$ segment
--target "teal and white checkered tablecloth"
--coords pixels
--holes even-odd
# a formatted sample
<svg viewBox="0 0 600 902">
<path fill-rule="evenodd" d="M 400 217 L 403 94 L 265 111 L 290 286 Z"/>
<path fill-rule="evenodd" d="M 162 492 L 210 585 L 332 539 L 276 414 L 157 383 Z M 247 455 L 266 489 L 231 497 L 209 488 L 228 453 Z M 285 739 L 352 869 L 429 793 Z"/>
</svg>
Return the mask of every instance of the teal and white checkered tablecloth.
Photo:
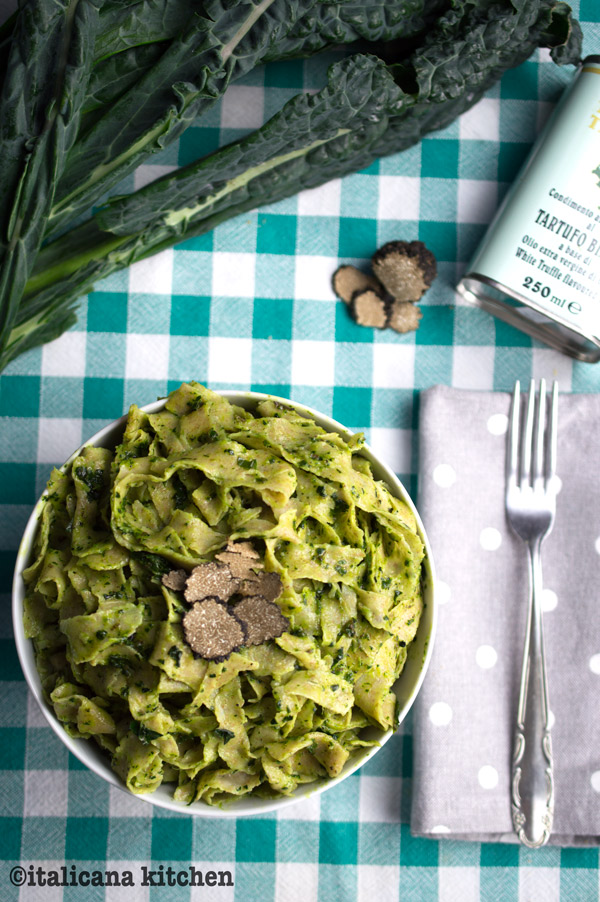
<svg viewBox="0 0 600 902">
<path fill-rule="evenodd" d="M 253 388 L 305 402 L 366 435 L 374 449 L 387 459 L 413 493 L 416 489 L 418 392 L 437 383 L 470 388 L 510 390 L 516 378 L 557 377 L 562 391 L 600 391 L 600 366 L 574 362 L 459 300 L 452 289 L 572 70 L 560 70 L 542 53 L 506 76 L 477 106 L 443 132 L 433 134 L 412 150 L 380 161 L 364 171 L 236 219 L 107 279 L 81 303 L 78 325 L 54 343 L 17 359 L 0 378 L 0 560 L 3 615 L 0 619 L 0 899 L 5 900 L 108 900 L 213 900 L 217 902 L 350 902 L 356 900 L 531 902 L 597 902 L 599 895 L 598 850 L 547 848 L 533 852 L 517 846 L 413 839 L 408 825 L 411 785 L 411 717 L 371 762 L 337 788 L 270 816 L 218 820 L 172 815 L 112 789 L 80 765 L 52 733 L 26 688 L 13 644 L 9 596 L 16 551 L 24 525 L 51 469 L 91 434 L 135 403 L 148 403 L 185 380 L 196 379 L 213 388 Z M 359 327 L 332 293 L 329 278 L 339 262 L 364 262 L 384 241 L 423 239 L 439 260 L 439 277 L 423 302 L 424 315 L 418 333 L 403 336 Z M 164 153 L 138 170 L 124 188 L 136 187 L 258 126 L 297 91 L 321 85 L 329 58 L 268 65 L 230 88 L 222 102 Z M 135 886 L 12 886 L 9 875 L 15 866 L 47 875 L 64 866 L 67 876 L 96 871 L 130 872 Z M 584 27 L 586 54 L 600 49 L 600 3 L 583 0 L 574 6 Z M 174 876 L 192 865 L 205 874 L 205 886 L 182 887 Z"/>
</svg>

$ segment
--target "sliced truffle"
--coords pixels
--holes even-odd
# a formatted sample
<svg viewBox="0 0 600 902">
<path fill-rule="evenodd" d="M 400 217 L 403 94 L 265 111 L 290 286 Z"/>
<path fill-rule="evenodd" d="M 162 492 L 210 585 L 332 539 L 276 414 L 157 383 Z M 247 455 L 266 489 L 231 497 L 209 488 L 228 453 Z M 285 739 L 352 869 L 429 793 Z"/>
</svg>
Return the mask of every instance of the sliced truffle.
<svg viewBox="0 0 600 902">
<path fill-rule="evenodd" d="M 238 579 L 254 578 L 254 570 L 262 570 L 263 566 L 260 556 L 249 542 L 244 542 L 232 543 L 231 541 L 223 551 L 215 555 L 215 558 L 229 567 L 233 576 Z"/>
<path fill-rule="evenodd" d="M 290 624 L 288 620 L 281 612 L 278 606 L 261 595 L 255 595 L 250 597 L 246 597 L 236 604 L 234 609 L 236 616 L 244 623 L 246 630 L 245 645 L 259 645 L 266 641 L 277 637 L 290 628 Z"/>
<path fill-rule="evenodd" d="M 174 570 L 167 573 L 162 576 L 162 582 L 166 587 L 176 591 L 184 591 L 188 575 L 186 571 L 182 569 Z"/>
<path fill-rule="evenodd" d="M 380 280 L 387 292 L 399 301 L 418 301 L 430 286 L 437 275 L 436 259 L 422 241 L 392 241 L 382 246 L 372 257 L 372 265 L 375 276 Z"/>
<path fill-rule="evenodd" d="M 240 593 L 247 596 L 254 596 L 259 595 L 263 596 L 270 601 L 275 601 L 281 594 L 283 587 L 279 574 L 272 572 L 262 572 L 255 575 L 253 579 L 246 579 L 241 582 Z"/>
<path fill-rule="evenodd" d="M 350 304 L 350 313 L 358 325 L 384 329 L 387 323 L 387 319 L 386 304 L 384 298 L 377 292 L 372 289 L 368 289 L 354 294 Z"/>
<path fill-rule="evenodd" d="M 214 561 L 195 566 L 187 580 L 184 596 L 189 603 L 209 597 L 217 597 L 222 601 L 227 601 L 233 594 L 239 590 L 239 581 L 233 574 L 227 563 Z"/>
<path fill-rule="evenodd" d="M 253 568 L 258 568 L 261 563 L 242 555 L 227 552 L 223 552 L 216 556 L 218 560 L 228 567 L 232 575 L 235 579 L 240 580 L 253 577 L 254 573 Z"/>
<path fill-rule="evenodd" d="M 381 287 L 373 276 L 363 272 L 352 265 L 342 265 L 334 273 L 332 279 L 332 287 L 335 294 L 346 303 L 350 303 L 353 295 L 357 292 L 372 289 L 376 291 L 380 291 Z"/>
<path fill-rule="evenodd" d="M 391 328 L 400 333 L 404 333 L 417 330 L 423 312 L 412 302 L 393 301 L 389 311 L 388 324 Z"/>
<path fill-rule="evenodd" d="M 182 622 L 186 640 L 192 650 L 207 660 L 223 660 L 245 643 L 247 639 L 245 626 L 231 608 L 214 598 L 207 598 L 202 601 L 196 602 L 183 618 Z"/>
<path fill-rule="evenodd" d="M 240 554 L 256 560 L 260 560 L 260 555 L 249 541 L 239 541 L 235 542 L 229 541 L 225 551 Z"/>
</svg>

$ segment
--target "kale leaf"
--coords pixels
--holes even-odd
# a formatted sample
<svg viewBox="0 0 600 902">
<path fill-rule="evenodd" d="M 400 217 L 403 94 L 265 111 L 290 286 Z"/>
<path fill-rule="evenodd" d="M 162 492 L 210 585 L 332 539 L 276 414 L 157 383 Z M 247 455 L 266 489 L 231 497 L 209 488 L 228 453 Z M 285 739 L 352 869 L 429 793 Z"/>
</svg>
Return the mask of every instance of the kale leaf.
<svg viewBox="0 0 600 902">
<path fill-rule="evenodd" d="M 159 738 L 161 734 L 158 732 L 150 729 L 140 722 L 136 720 L 132 720 L 130 724 L 130 729 L 139 739 L 143 744 L 148 744 L 153 740 Z"/>
<path fill-rule="evenodd" d="M 132 556 L 143 565 L 155 579 L 160 580 L 163 575 L 170 572 L 172 568 L 171 564 L 162 556 L 148 552 L 134 552 Z"/>
<path fill-rule="evenodd" d="M 79 466 L 74 469 L 74 476 L 84 485 L 87 494 L 88 500 L 93 501 L 99 500 L 104 490 L 106 481 L 105 476 L 105 472 L 101 469 L 96 469 L 92 467 Z"/>
</svg>

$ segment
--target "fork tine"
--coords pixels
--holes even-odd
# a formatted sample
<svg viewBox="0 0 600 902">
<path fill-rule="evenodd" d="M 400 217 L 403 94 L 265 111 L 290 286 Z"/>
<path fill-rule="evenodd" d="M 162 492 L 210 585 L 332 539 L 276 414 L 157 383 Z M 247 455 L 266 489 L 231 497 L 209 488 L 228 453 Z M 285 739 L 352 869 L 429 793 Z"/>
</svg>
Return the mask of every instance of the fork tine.
<svg viewBox="0 0 600 902">
<path fill-rule="evenodd" d="M 538 401 L 536 412 L 534 443 L 533 483 L 539 483 L 543 478 L 545 470 L 545 443 L 544 439 L 546 434 L 546 383 L 544 377 L 540 381 Z"/>
<path fill-rule="evenodd" d="M 506 478 L 507 490 L 516 485 L 517 477 L 519 438 L 520 408 L 520 382 L 517 380 L 514 388 L 508 427 L 508 444 L 509 452 L 507 455 Z"/>
<path fill-rule="evenodd" d="M 522 490 L 531 483 L 531 473 L 534 417 L 535 407 L 535 383 L 533 378 L 530 383 L 527 405 L 525 425 L 522 437 L 521 448 L 521 460 L 520 483 Z"/>
<path fill-rule="evenodd" d="M 553 383 L 547 440 L 547 449 L 545 471 L 545 477 L 547 486 L 555 476 L 556 470 L 557 442 L 558 404 L 558 385 L 556 379 Z"/>
</svg>

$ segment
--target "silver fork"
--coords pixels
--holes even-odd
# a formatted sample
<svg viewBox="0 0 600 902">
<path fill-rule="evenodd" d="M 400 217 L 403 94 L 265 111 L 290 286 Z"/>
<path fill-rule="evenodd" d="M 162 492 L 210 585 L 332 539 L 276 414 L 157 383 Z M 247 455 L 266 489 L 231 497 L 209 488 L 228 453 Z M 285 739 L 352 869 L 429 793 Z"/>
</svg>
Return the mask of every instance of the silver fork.
<svg viewBox="0 0 600 902">
<path fill-rule="evenodd" d="M 554 480 L 556 460 L 558 389 L 554 382 L 548 418 L 545 380 L 541 379 L 536 404 L 535 381 L 531 381 L 525 418 L 522 425 L 519 381 L 515 386 L 509 423 L 506 478 L 506 513 L 511 528 L 526 544 L 528 549 L 530 585 L 528 623 L 525 640 L 512 768 L 512 816 L 514 829 L 522 843 L 531 848 L 539 848 L 547 842 L 552 828 L 554 808 L 553 764 L 549 722 L 548 692 L 544 654 L 541 601 L 542 583 L 541 544 L 553 527 L 556 504 L 556 490 Z"/>
</svg>

